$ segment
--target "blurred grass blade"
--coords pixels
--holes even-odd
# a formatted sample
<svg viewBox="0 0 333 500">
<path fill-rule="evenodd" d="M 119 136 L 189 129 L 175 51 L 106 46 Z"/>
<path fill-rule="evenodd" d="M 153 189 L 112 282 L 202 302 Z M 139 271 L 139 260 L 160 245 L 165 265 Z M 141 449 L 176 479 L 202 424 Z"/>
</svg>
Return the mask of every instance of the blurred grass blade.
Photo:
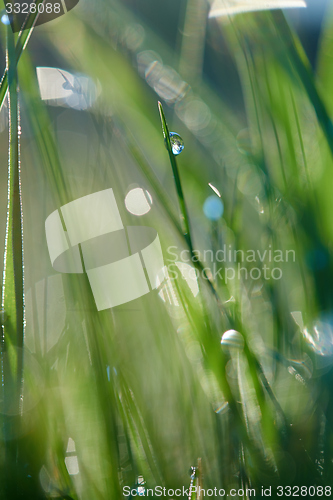
<svg viewBox="0 0 333 500">
<path fill-rule="evenodd" d="M 280 36 L 281 41 L 288 49 L 290 58 L 294 68 L 303 84 L 303 85 L 314 108 L 319 122 L 325 135 L 332 154 L 333 154 L 333 126 L 325 106 L 321 97 L 318 92 L 310 67 L 305 55 L 300 51 L 302 50 L 300 45 L 295 39 L 282 11 L 277 11 L 272 13 L 273 19 Z"/>
<path fill-rule="evenodd" d="M 153 451 L 148 432 L 133 394 L 124 377 L 119 375 L 122 400 L 120 398 L 120 404 L 122 404 L 124 410 L 124 414 L 127 415 L 127 421 L 133 441 L 137 447 L 142 449 L 147 464 L 157 484 L 162 484 L 162 478 L 156 458 Z"/>
<path fill-rule="evenodd" d="M 254 11 L 260 11 L 266 9 L 272 9 L 293 8 L 297 7 L 302 8 L 306 7 L 306 2 L 303 0 L 271 0 L 264 2 L 260 0 L 253 0 L 249 2 L 238 2 L 234 0 L 215 0 L 213 4 L 209 13 L 210 18 L 216 17 L 231 16 L 231 15 Z"/>
<path fill-rule="evenodd" d="M 208 5 L 206 0 L 194 0 L 196 1 L 187 0 L 186 11 L 182 36 L 179 69 L 180 74 L 188 80 L 199 82 L 201 78 L 203 68 L 205 41 L 207 22 L 207 17 Z"/>
</svg>

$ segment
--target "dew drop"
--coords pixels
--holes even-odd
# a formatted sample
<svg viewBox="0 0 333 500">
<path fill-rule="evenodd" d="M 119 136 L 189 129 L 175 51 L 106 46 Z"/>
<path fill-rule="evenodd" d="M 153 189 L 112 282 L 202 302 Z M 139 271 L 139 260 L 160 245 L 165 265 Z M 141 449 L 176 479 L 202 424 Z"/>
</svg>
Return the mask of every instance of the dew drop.
<svg viewBox="0 0 333 500">
<path fill-rule="evenodd" d="M 230 349 L 237 349 L 242 350 L 244 346 L 244 339 L 242 335 L 242 334 L 235 330 L 228 330 L 222 335 L 221 342 L 222 347 Z"/>
<path fill-rule="evenodd" d="M 169 133 L 170 137 L 170 141 L 172 149 L 173 154 L 177 156 L 178 155 L 183 151 L 184 147 L 184 142 L 182 138 L 178 134 L 174 132 L 171 132 Z"/>
</svg>

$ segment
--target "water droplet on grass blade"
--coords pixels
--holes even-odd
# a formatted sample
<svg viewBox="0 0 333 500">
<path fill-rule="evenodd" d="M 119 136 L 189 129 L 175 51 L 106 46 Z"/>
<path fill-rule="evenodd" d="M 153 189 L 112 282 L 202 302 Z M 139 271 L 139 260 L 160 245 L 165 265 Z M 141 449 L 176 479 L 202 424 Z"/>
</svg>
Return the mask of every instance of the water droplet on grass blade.
<svg viewBox="0 0 333 500">
<path fill-rule="evenodd" d="M 169 133 L 170 137 L 170 141 L 172 149 L 172 151 L 174 155 L 178 155 L 183 151 L 184 147 L 184 142 L 182 138 L 178 134 L 174 132 L 171 132 Z"/>
<path fill-rule="evenodd" d="M 221 342 L 221 346 L 228 349 L 237 349 L 242 350 L 244 346 L 244 339 L 242 335 L 242 334 L 235 330 L 228 330 L 222 335 Z"/>
</svg>

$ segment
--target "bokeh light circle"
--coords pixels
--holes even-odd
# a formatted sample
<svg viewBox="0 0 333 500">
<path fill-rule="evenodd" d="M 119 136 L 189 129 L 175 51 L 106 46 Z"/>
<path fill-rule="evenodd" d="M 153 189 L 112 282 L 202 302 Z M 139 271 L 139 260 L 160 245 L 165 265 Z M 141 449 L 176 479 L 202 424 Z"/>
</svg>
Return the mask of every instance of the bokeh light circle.
<svg viewBox="0 0 333 500">
<path fill-rule="evenodd" d="M 216 196 L 212 195 L 207 198 L 204 203 L 203 207 L 203 211 L 206 217 L 210 220 L 215 221 L 219 220 L 222 216 L 224 211 L 224 206 L 222 200 Z"/>
<path fill-rule="evenodd" d="M 152 203 L 153 202 L 152 197 L 148 191 L 138 187 L 129 191 L 125 198 L 125 204 L 127 211 L 134 215 L 139 216 L 144 215 L 150 211 Z"/>
</svg>

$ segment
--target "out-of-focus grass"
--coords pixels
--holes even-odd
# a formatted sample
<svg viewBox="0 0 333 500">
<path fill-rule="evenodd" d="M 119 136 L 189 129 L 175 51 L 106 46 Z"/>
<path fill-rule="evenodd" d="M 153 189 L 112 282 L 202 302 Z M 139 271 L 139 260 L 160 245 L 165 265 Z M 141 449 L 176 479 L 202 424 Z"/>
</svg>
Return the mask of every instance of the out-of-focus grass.
<svg viewBox="0 0 333 500">
<path fill-rule="evenodd" d="M 123 485 L 137 486 L 142 475 L 146 486 L 189 487 L 189 468 L 201 458 L 203 487 L 224 489 L 283 485 L 332 485 L 332 349 L 331 178 L 330 78 L 332 62 L 329 55 L 331 16 L 323 34 L 317 89 L 301 47 L 291 37 L 281 13 L 259 13 L 236 16 L 227 22 L 214 24 L 216 44 L 222 39 L 237 67 L 245 105 L 244 117 L 237 115 L 201 75 L 177 67 L 178 52 L 173 52 L 152 29 L 118 2 L 85 3 L 59 20 L 37 28 L 18 65 L 22 115 L 21 153 L 23 197 L 26 317 L 23 405 L 10 437 L 3 426 L 0 474 L 18 482 L 17 498 L 121 498 Z M 125 224 L 154 226 L 159 234 L 167 265 L 173 262 L 170 246 L 180 262 L 189 250 L 179 218 L 177 197 L 156 107 L 158 98 L 163 102 L 167 124 L 185 139 L 185 149 L 178 161 L 193 247 L 201 253 L 200 259 L 213 286 L 201 279 L 196 297 L 184 276 L 164 283 L 161 288 L 138 300 L 98 313 L 86 276 L 56 273 L 49 262 L 44 226 L 47 215 L 75 198 L 112 186 Z M 48 107 L 40 100 L 35 65 L 53 65 L 84 73 L 99 81 L 102 91 L 95 107 L 88 111 Z M 209 262 L 211 247 L 244 250 L 295 250 L 296 261 L 276 263 L 283 271 L 282 279 L 226 279 L 214 273 L 214 266 L 225 267 L 252 267 L 251 262 Z M 142 218 L 127 213 L 123 205 L 124 197 L 134 182 L 149 190 L 154 201 L 150 212 Z M 224 217 L 213 224 L 203 216 L 202 205 L 211 192 L 208 182 L 219 188 L 224 205 Z M 7 461 L 8 442 L 16 448 L 15 465 Z M 216 52 L 216 71 L 223 71 L 223 58 Z M 186 19 L 187 34 L 195 36 L 195 27 Z M 199 61 L 204 47 L 198 44 L 195 61 Z M 221 336 L 228 330 L 239 331 L 228 335 L 220 346 Z M 4 491 L 3 498 L 13 498 Z"/>
</svg>

